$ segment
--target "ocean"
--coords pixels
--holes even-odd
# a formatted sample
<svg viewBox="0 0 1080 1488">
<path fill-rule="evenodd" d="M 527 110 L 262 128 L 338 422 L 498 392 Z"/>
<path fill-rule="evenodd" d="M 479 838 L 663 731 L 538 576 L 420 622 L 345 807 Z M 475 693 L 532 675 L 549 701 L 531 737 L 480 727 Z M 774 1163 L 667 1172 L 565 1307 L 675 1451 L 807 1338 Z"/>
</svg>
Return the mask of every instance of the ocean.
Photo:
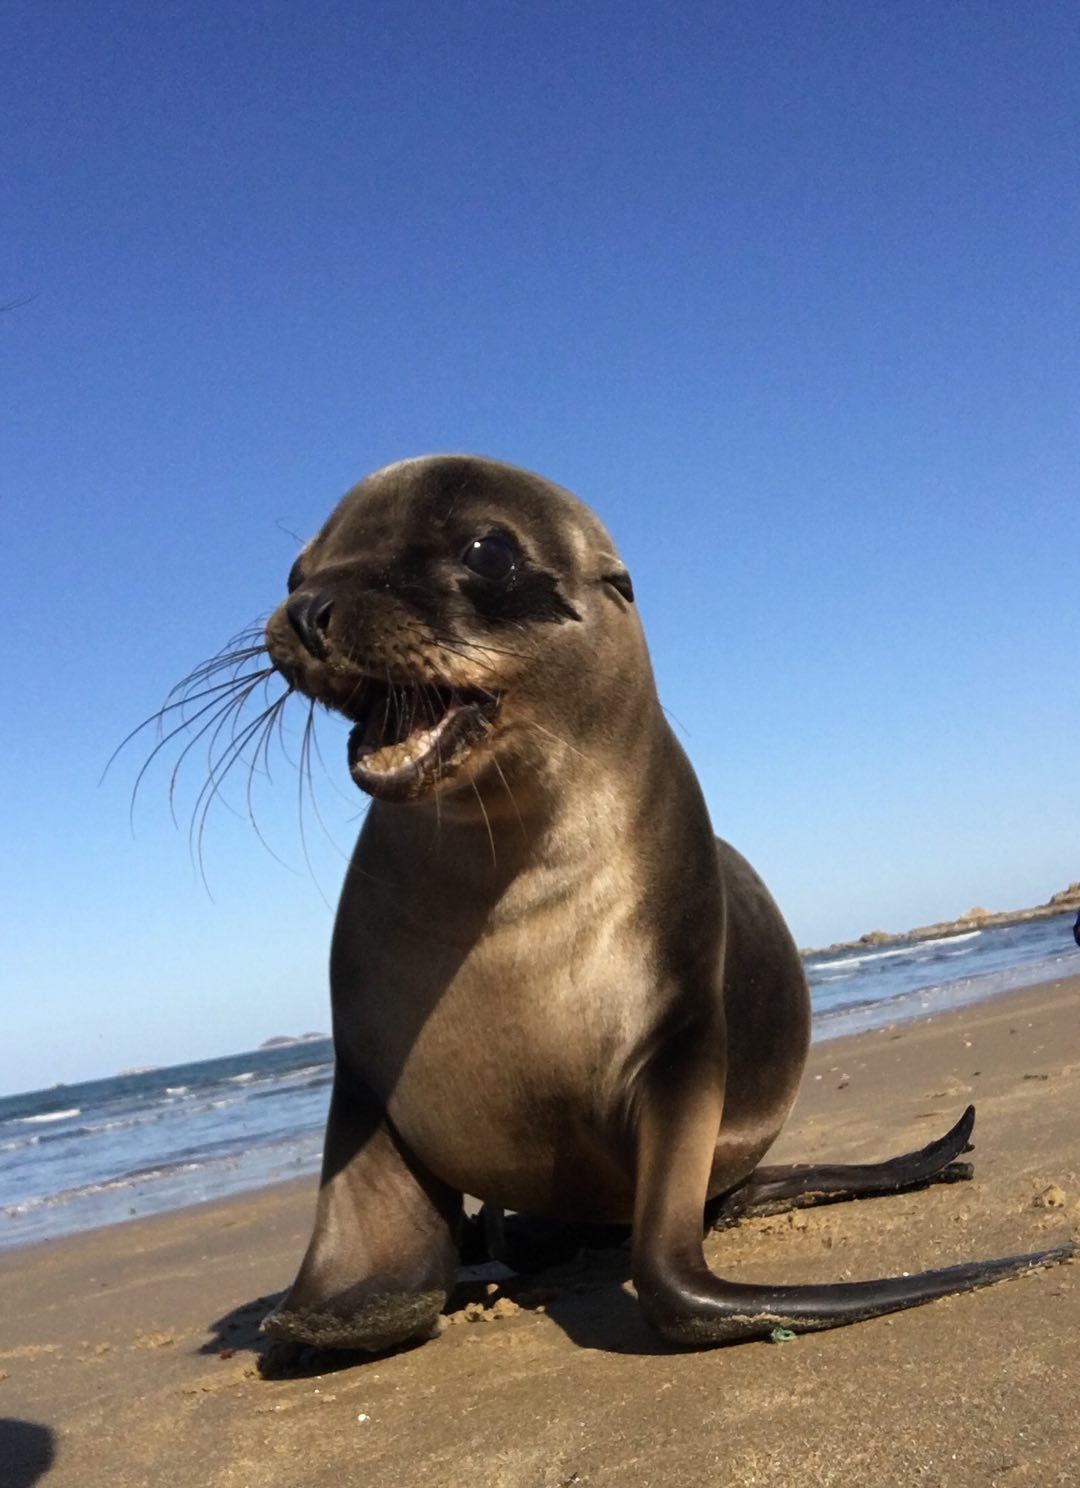
<svg viewBox="0 0 1080 1488">
<path fill-rule="evenodd" d="M 332 1052 L 329 1040 L 315 1036 L 267 1049 L 0 1098 L 0 1247 L 30 1243 L 247 1190 L 318 1169 L 331 1082 Z M 972 931 L 900 946 L 864 947 L 837 953 L 819 952 L 804 958 L 813 1001 L 815 1041 L 927 1016 L 1036 982 L 1080 972 L 1080 951 L 1073 943 L 1072 911 L 1043 921 Z"/>
</svg>

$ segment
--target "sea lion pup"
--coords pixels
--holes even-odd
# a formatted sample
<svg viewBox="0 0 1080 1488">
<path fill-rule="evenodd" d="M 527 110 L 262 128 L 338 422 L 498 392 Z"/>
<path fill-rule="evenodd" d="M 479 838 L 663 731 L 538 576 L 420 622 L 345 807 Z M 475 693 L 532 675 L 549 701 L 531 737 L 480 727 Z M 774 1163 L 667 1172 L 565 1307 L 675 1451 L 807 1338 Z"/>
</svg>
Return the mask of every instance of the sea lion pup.
<svg viewBox="0 0 1080 1488">
<path fill-rule="evenodd" d="M 599 519 L 567 492 L 532 474 L 482 458 L 433 456 L 388 466 L 352 489 L 299 557 L 265 635 L 272 663 L 293 688 L 352 719 L 348 756 L 353 781 L 373 798 L 345 881 L 330 956 L 336 1068 L 314 1233 L 294 1285 L 263 1326 L 275 1338 L 375 1352 L 430 1333 L 456 1275 L 463 1192 L 529 1216 L 632 1225 L 632 1274 L 645 1316 L 667 1339 L 690 1345 L 836 1326 L 969 1289 L 1069 1253 L 1052 1251 L 867 1282 L 818 1286 L 749 1286 L 716 1277 L 703 1259 L 703 1212 L 799 1198 L 892 1191 L 943 1171 L 968 1141 L 972 1113 L 926 1151 L 872 1167 L 757 1170 L 795 1099 L 809 1040 L 809 999 L 801 962 L 778 909 L 748 863 L 714 836 L 696 776 L 661 712 L 629 577 Z"/>
</svg>

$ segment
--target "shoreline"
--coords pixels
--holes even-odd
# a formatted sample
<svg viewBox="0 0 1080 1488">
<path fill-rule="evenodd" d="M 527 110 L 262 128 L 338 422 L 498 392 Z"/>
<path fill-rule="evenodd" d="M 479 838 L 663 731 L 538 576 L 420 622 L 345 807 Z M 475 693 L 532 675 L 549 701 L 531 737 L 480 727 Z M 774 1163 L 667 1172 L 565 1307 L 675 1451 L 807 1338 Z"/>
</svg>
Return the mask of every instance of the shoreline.
<svg viewBox="0 0 1080 1488">
<path fill-rule="evenodd" d="M 1073 975 L 1080 977 L 1080 955 L 1069 949 L 1053 961 L 1024 965 L 905 991 L 890 998 L 827 1009 L 814 1014 L 811 1031 L 812 1048 L 882 1030 L 892 1030 L 988 1003 Z M 249 1198 L 280 1185 L 309 1184 L 316 1179 L 321 1162 L 321 1131 L 318 1147 L 295 1175 L 258 1177 L 261 1147 L 229 1160 L 234 1169 L 249 1158 L 250 1180 L 242 1176 L 237 1186 L 199 1196 L 195 1191 L 205 1182 L 221 1189 L 221 1174 L 205 1172 L 189 1184 L 193 1196 L 173 1198 L 176 1189 L 139 1191 L 136 1176 L 127 1187 L 122 1174 L 111 1181 L 117 1207 L 129 1207 L 130 1215 L 58 1227 L 56 1234 L 17 1235 L 22 1218 L 0 1212 L 0 1256 L 28 1247 L 58 1243 L 91 1232 L 192 1210 L 205 1210 L 228 1200 Z M 50 1195 L 42 1206 L 53 1216 L 64 1213 L 67 1202 L 74 1206 L 65 1212 L 74 1216 L 85 1199 L 81 1193 L 66 1201 Z"/>
<path fill-rule="evenodd" d="M 993 1002 L 1050 983 L 1080 976 L 1080 955 L 1070 947 L 1052 960 L 1030 963 L 912 989 L 890 998 L 824 1010 L 812 1022 L 812 1044 L 823 1043 L 885 1028 L 892 1028 Z M 919 1010 L 907 1012 L 917 1001 Z"/>
<path fill-rule="evenodd" d="M 1073 1425 L 1080 1370 L 1071 1342 L 1080 1327 L 1080 1268 L 1071 1264 L 868 1323 L 791 1341 L 679 1353 L 651 1336 L 610 1257 L 586 1256 L 526 1289 L 511 1281 L 458 1289 L 441 1336 L 416 1349 L 361 1363 L 325 1355 L 305 1374 L 265 1381 L 255 1371 L 258 1319 L 293 1275 L 309 1234 L 316 1180 L 296 1178 L 248 1193 L 0 1252 L 6 1323 L 0 1345 L 0 1459 L 14 1464 L 18 1488 L 37 1482 L 50 1462 L 49 1488 L 151 1485 L 165 1477 L 215 1488 L 248 1488 L 267 1477 L 293 1488 L 332 1488 L 356 1480 L 372 1488 L 422 1481 L 431 1488 L 527 1488 L 811 1484 L 906 1486 L 918 1480 L 1004 1487 L 1077 1481 L 1080 1447 Z M 1080 977 L 1072 975 L 958 1009 L 813 1045 L 799 1099 L 769 1161 L 873 1161 L 920 1145 L 944 1132 L 971 1099 L 977 1104 L 974 1181 L 745 1222 L 708 1240 L 709 1264 L 726 1275 L 761 1281 L 844 1280 L 1068 1243 L 1080 1223 Z"/>
</svg>

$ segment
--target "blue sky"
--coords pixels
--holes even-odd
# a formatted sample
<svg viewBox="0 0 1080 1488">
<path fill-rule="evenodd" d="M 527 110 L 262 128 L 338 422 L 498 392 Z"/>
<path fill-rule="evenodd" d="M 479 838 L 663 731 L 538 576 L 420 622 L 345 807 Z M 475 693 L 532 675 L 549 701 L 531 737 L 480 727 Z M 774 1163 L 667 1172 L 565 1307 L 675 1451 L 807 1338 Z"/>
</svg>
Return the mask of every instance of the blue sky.
<svg viewBox="0 0 1080 1488">
<path fill-rule="evenodd" d="M 389 460 L 435 450 L 474 450 L 534 468 L 576 491 L 606 519 L 633 573 L 663 698 L 700 773 L 716 826 L 762 870 L 803 945 L 1046 897 L 1080 872 L 1076 826 L 1078 389 L 1080 12 L 1069 3 L 571 4 L 462 3 L 56 4 L 4 6 L 0 302 L 38 296 L 0 316 L 0 529 L 5 687 L 0 1092 L 246 1048 L 275 1033 L 325 1027 L 329 908 L 364 804 L 344 773 L 344 726 L 326 720 L 320 805 L 339 852 L 306 813 L 314 882 L 298 840 L 296 777 L 283 762 L 257 799 L 263 831 L 292 869 L 276 864 L 245 821 L 216 810 L 204 844 L 209 897 L 168 814 L 168 768 L 151 771 L 128 826 L 138 744 L 97 784 L 110 751 L 188 668 L 278 601 L 296 548 L 355 479 Z M 180 782 L 181 828 L 202 779 L 197 761 Z"/>
</svg>

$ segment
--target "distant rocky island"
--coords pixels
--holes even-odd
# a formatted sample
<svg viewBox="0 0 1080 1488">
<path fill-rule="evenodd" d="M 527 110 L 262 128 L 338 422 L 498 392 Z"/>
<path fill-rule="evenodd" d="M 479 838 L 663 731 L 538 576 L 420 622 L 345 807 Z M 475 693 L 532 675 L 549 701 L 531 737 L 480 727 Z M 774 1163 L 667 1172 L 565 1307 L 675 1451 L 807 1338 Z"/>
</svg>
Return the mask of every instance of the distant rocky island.
<svg viewBox="0 0 1080 1488">
<path fill-rule="evenodd" d="M 1065 889 L 1052 895 L 1046 903 L 1031 908 L 999 912 L 991 911 L 977 906 L 954 920 L 939 922 L 901 932 L 872 930 L 853 941 L 838 943 L 815 950 L 801 950 L 803 956 L 852 950 L 868 946 L 880 946 L 926 940 L 976 930 L 1050 918 L 1056 915 L 1080 909 L 1080 882 L 1073 882 Z"/>
<path fill-rule="evenodd" d="M 257 1047 L 261 1050 L 265 1050 L 318 1041 L 324 1041 L 330 1036 L 320 1032 L 308 1032 L 298 1035 L 274 1036 L 264 1041 Z"/>
</svg>

